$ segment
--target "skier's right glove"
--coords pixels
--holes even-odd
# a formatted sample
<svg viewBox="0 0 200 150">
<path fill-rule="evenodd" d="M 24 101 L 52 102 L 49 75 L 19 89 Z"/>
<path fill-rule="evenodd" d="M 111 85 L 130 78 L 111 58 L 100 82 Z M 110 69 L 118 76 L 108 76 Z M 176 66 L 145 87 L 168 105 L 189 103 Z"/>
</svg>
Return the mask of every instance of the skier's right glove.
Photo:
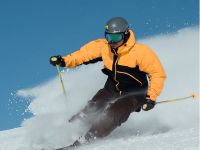
<svg viewBox="0 0 200 150">
<path fill-rule="evenodd" d="M 52 64 L 54 66 L 58 65 L 62 67 L 65 67 L 66 65 L 64 60 L 61 55 L 56 55 L 58 56 L 51 56 L 50 59 L 50 64 Z"/>
</svg>

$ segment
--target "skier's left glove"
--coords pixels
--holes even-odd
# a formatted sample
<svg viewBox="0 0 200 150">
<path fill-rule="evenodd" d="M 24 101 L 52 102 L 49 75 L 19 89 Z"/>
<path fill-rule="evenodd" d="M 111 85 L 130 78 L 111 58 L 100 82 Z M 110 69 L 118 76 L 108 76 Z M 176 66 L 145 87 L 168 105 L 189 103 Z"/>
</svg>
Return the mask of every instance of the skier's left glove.
<svg viewBox="0 0 200 150">
<path fill-rule="evenodd" d="M 150 99 L 148 95 L 146 98 L 146 102 L 143 104 L 142 108 L 145 112 L 146 111 L 153 109 L 156 103 L 156 102 Z"/>
<path fill-rule="evenodd" d="M 50 59 L 50 64 L 52 64 L 54 66 L 58 65 L 62 67 L 66 67 L 64 66 L 66 65 L 64 59 L 63 60 L 62 56 L 58 55 L 56 56 L 51 56 Z"/>
</svg>

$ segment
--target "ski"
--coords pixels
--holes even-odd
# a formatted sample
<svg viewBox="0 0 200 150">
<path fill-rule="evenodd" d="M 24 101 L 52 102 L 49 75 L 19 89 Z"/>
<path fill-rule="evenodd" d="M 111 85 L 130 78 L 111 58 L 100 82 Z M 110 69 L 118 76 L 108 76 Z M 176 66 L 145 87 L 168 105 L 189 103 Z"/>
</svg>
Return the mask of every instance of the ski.
<svg viewBox="0 0 200 150">
<path fill-rule="evenodd" d="M 66 147 L 62 147 L 64 148 L 53 149 L 56 150 L 72 150 L 72 148 Z"/>
<path fill-rule="evenodd" d="M 58 148 L 50 149 L 53 150 L 75 150 L 76 147 L 69 145 L 71 146 L 69 146 Z M 42 150 L 48 150 L 46 149 L 42 148 L 44 149 L 39 149 Z"/>
<path fill-rule="evenodd" d="M 76 146 L 71 145 L 69 146 L 56 149 L 53 150 L 75 150 L 76 148 Z"/>
</svg>

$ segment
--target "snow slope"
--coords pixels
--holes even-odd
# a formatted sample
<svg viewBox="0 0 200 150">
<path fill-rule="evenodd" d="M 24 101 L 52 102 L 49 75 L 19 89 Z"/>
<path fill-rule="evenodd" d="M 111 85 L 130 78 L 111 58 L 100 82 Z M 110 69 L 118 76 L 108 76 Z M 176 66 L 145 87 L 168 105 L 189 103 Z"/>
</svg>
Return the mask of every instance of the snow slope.
<svg viewBox="0 0 200 150">
<path fill-rule="evenodd" d="M 35 116 L 26 120 L 22 123 L 22 127 L 5 131 L 0 131 L 0 150 L 37 150 L 43 147 L 48 148 L 59 147 L 70 144 L 87 130 L 86 126 L 80 122 L 68 123 L 67 120 L 75 113 L 83 107 L 86 103 L 95 93 L 99 89 L 103 87 L 106 77 L 101 73 L 102 63 L 85 66 L 84 65 L 72 70 L 65 69 L 63 73 L 63 78 L 67 92 L 67 97 L 64 97 L 61 90 L 59 78 L 57 77 L 33 88 L 18 91 L 18 94 L 24 99 L 32 97 L 33 99 L 28 108 Z M 110 149 L 120 150 L 196 150 L 199 148 L 199 101 L 188 100 L 169 104 L 157 105 L 153 110 L 146 112 L 132 113 L 128 121 L 118 128 L 110 135 L 104 139 L 90 145 L 79 148 L 82 150 L 112 150 Z M 165 68 L 168 78 L 167 78 L 164 90 L 158 101 L 178 97 L 187 96 L 194 92 L 199 93 L 199 77 L 198 58 L 199 52 L 198 41 L 199 27 L 192 27 L 184 29 L 172 34 L 164 35 L 160 35 L 141 40 L 139 42 L 148 44 L 158 55 Z"/>
</svg>

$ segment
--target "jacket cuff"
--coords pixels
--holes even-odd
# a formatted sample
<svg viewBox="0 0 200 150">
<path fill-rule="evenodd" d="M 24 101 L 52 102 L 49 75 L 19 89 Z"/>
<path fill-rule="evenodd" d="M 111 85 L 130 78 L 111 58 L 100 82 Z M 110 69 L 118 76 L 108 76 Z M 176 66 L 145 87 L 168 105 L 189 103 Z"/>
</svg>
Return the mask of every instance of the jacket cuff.
<svg viewBox="0 0 200 150">
<path fill-rule="evenodd" d="M 156 102 L 156 100 L 157 96 L 147 94 L 146 99 L 149 99 Z"/>
</svg>

